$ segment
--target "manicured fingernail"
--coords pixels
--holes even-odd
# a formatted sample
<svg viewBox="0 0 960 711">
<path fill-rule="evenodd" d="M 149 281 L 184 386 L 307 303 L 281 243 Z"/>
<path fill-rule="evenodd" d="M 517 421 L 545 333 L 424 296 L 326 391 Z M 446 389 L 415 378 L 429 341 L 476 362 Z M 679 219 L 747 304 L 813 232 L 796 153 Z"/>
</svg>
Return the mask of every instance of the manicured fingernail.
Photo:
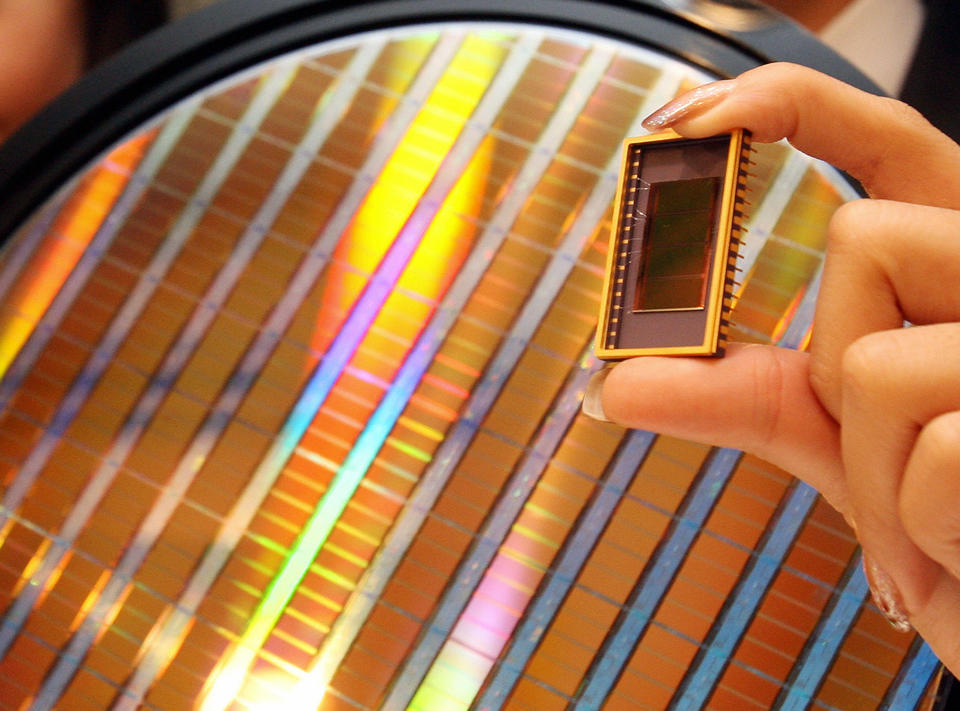
<svg viewBox="0 0 960 711">
<path fill-rule="evenodd" d="M 911 626 L 901 596 L 892 578 L 881 568 L 874 561 L 870 556 L 863 554 L 863 565 L 874 602 L 883 613 L 892 627 L 901 632 L 910 632 Z"/>
<path fill-rule="evenodd" d="M 592 375 L 588 382 L 582 403 L 582 412 L 589 417 L 602 422 L 610 422 L 604 411 L 602 403 L 602 392 L 604 383 L 610 371 L 610 368 L 603 368 Z"/>
<path fill-rule="evenodd" d="M 682 120 L 694 117 L 719 104 L 723 99 L 727 97 L 734 87 L 734 80 L 722 80 L 698 87 L 681 95 L 668 103 L 644 119 L 642 125 L 649 130 L 656 130 L 666 128 Z"/>
</svg>

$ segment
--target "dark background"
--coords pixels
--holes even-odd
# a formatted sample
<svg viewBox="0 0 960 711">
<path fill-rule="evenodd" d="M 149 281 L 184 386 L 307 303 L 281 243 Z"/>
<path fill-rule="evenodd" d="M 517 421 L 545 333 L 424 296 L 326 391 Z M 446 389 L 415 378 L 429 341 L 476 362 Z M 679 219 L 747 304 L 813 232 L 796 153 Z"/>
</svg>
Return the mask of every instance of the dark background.
<svg viewBox="0 0 960 711">
<path fill-rule="evenodd" d="M 927 15 L 922 36 L 912 65 L 905 82 L 901 98 L 921 111 L 936 125 L 960 142 L 960 3 L 956 0 L 927 0 Z"/>
</svg>

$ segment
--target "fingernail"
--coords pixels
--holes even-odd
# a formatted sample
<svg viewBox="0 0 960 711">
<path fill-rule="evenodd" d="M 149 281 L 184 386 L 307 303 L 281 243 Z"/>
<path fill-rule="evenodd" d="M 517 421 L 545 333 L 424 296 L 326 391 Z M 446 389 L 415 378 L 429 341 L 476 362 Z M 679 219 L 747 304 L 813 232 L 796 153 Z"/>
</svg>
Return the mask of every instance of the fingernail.
<svg viewBox="0 0 960 711">
<path fill-rule="evenodd" d="M 682 120 L 694 117 L 719 104 L 734 88 L 734 80 L 723 80 L 700 86 L 685 93 L 674 99 L 644 119 L 642 125 L 649 130 L 655 130 L 669 127 Z"/>
<path fill-rule="evenodd" d="M 874 561 L 870 556 L 863 554 L 863 561 L 864 569 L 874 602 L 883 613 L 892 627 L 900 632 L 910 632 L 911 626 L 901 596 L 892 578 L 881 568 Z"/>
<path fill-rule="evenodd" d="M 610 368 L 603 368 L 592 375 L 588 382 L 584 395 L 581 408 L 583 413 L 593 419 L 603 422 L 610 422 L 604 411 L 602 403 L 602 392 L 604 383 L 610 371 Z"/>
</svg>

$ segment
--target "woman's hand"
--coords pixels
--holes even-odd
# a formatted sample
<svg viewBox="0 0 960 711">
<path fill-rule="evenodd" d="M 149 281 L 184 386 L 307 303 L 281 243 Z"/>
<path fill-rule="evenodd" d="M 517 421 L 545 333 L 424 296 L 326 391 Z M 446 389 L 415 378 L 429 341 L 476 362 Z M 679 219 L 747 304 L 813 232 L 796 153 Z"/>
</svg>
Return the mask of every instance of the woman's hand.
<svg viewBox="0 0 960 711">
<path fill-rule="evenodd" d="M 750 130 L 755 141 L 768 142 L 786 138 L 798 149 L 834 164 L 859 179 L 872 198 L 843 205 L 830 223 L 825 268 L 809 354 L 767 346 L 730 344 L 723 359 L 643 358 L 628 360 L 595 376 L 583 404 L 586 413 L 626 425 L 750 451 L 788 470 L 818 489 L 853 524 L 862 545 L 873 596 L 898 628 L 913 625 L 953 673 L 960 673 L 960 148 L 906 105 L 862 92 L 807 68 L 775 63 L 692 91 L 647 118 L 648 129 L 671 127 L 687 137 L 708 136 L 741 126 Z"/>
</svg>

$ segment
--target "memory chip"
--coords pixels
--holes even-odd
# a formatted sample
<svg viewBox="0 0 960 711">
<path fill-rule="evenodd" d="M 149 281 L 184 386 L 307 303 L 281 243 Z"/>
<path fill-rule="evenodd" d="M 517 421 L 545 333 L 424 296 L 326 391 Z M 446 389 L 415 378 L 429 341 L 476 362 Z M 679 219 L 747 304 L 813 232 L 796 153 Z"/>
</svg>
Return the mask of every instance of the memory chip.
<svg viewBox="0 0 960 711">
<path fill-rule="evenodd" d="M 749 136 L 740 130 L 706 139 L 686 139 L 671 131 L 625 141 L 601 306 L 596 352 L 600 359 L 619 359 L 642 355 L 717 355 L 723 352 L 732 300 L 749 153 Z"/>
</svg>

